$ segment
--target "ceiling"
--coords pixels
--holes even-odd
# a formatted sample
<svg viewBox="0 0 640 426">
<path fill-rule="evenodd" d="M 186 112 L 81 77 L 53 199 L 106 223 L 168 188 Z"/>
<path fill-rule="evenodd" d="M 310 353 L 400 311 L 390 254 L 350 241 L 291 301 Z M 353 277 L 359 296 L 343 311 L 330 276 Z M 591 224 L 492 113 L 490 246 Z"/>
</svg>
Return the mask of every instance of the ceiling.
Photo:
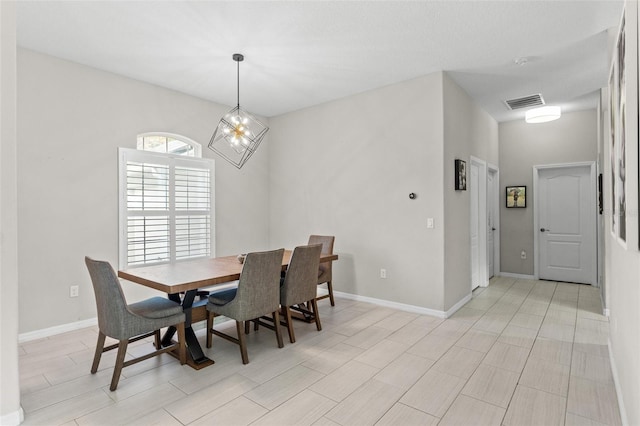
<svg viewBox="0 0 640 426">
<path fill-rule="evenodd" d="M 18 1 L 17 35 L 19 46 L 231 106 L 236 105 L 236 66 L 231 54 L 244 53 L 245 61 L 240 64 L 240 105 L 253 113 L 270 117 L 443 70 L 499 122 L 523 118 L 524 110 L 510 111 L 503 101 L 540 92 L 547 104 L 562 105 L 564 112 L 596 107 L 598 89 L 608 84 L 608 46 L 622 15 L 623 1 L 504 0 L 500 1 L 298 1 Z"/>
</svg>

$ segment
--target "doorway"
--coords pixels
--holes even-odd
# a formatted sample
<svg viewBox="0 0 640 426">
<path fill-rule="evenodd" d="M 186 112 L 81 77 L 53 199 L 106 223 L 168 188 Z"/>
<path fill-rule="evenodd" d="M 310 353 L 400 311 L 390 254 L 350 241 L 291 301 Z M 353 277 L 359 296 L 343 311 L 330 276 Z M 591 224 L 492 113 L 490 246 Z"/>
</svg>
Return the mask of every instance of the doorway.
<svg viewBox="0 0 640 426">
<path fill-rule="evenodd" d="M 500 267 L 500 259 L 499 212 L 499 182 L 498 167 L 488 164 L 487 167 L 487 254 L 487 281 L 499 273 Z"/>
<path fill-rule="evenodd" d="M 536 254 L 535 277 L 541 279 L 597 285 L 596 188 L 595 163 L 587 162 L 555 165 L 534 166 L 534 243 Z"/>
<path fill-rule="evenodd" d="M 484 287 L 488 286 L 487 271 L 487 172 L 487 165 L 485 161 L 471 156 L 470 161 L 469 173 L 470 207 L 470 242 L 471 272 L 471 291 L 480 286 Z"/>
</svg>

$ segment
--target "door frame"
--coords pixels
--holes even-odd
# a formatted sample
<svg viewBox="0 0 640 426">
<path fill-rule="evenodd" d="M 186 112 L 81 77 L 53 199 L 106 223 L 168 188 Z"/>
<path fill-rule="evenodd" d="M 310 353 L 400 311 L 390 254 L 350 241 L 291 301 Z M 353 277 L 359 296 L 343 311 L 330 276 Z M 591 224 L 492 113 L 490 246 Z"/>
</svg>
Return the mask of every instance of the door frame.
<svg viewBox="0 0 640 426">
<path fill-rule="evenodd" d="M 477 187 L 478 193 L 478 210 L 477 214 L 478 224 L 478 267 L 479 287 L 487 287 L 489 283 L 487 277 L 487 186 L 487 162 L 474 156 L 470 156 L 470 164 L 477 166 L 479 171 Z M 473 262 L 470 257 L 470 268 L 473 268 Z M 473 281 L 470 279 L 470 286 L 473 291 Z M 471 191 L 476 190 L 471 181 Z M 473 212 L 470 210 L 470 221 L 473 217 Z M 470 209 L 475 207 L 470 202 Z M 473 277 L 472 269 L 470 278 Z"/>
<path fill-rule="evenodd" d="M 493 238 L 494 240 L 494 260 L 493 275 L 496 276 L 500 275 L 500 199 L 499 168 L 491 163 L 487 163 L 487 172 L 494 175 L 494 182 L 493 180 L 494 188 L 494 200 L 487 200 L 487 209 L 493 209 L 495 230 Z"/>
<path fill-rule="evenodd" d="M 534 264 L 534 279 L 539 279 L 539 264 L 540 260 L 539 249 L 539 220 L 538 195 L 539 187 L 539 174 L 541 170 L 583 167 L 589 167 L 590 171 L 590 187 L 589 214 L 593 217 L 594 231 L 594 243 L 596 246 L 590 260 L 594 266 L 591 279 L 591 285 L 597 287 L 598 283 L 598 262 L 599 252 L 598 248 L 597 207 L 596 161 L 588 161 L 586 162 L 564 163 L 541 165 L 533 165 L 533 196 L 534 218 L 533 230 L 534 238 L 534 251 L 536 258 Z"/>
</svg>

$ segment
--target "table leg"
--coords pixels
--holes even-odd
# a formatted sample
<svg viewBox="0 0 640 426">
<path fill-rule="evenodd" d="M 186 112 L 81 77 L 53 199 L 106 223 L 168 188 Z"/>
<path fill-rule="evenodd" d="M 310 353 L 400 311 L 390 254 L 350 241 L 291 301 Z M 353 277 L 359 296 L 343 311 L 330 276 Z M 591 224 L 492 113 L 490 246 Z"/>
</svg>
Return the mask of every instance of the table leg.
<svg viewBox="0 0 640 426">
<path fill-rule="evenodd" d="M 168 294 L 169 299 L 182 304 L 185 315 L 185 341 L 187 348 L 187 352 L 188 358 L 187 362 L 192 368 L 199 369 L 205 367 L 214 363 L 214 361 L 205 356 L 193 329 L 191 324 L 192 318 L 191 312 L 194 299 L 198 290 L 190 290 L 185 293 L 184 299 L 180 300 L 180 294 Z M 172 338 L 176 331 L 175 327 L 171 326 L 167 330 L 162 340 L 162 346 L 168 346 L 172 344 Z"/>
</svg>

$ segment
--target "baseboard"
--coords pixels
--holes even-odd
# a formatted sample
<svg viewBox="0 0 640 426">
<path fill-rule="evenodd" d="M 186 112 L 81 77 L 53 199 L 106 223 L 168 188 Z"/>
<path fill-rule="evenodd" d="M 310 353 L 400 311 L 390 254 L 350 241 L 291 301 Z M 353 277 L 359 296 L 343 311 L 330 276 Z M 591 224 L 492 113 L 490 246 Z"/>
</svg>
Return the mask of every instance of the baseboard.
<svg viewBox="0 0 640 426">
<path fill-rule="evenodd" d="M 620 386 L 618 372 L 615 362 L 615 359 L 613 355 L 612 350 L 611 340 L 609 338 L 608 343 L 608 349 L 611 369 L 618 402 L 620 415 L 621 419 L 623 425 L 629 425 L 624 404 L 622 397 L 622 390 Z"/>
<path fill-rule="evenodd" d="M 24 421 L 24 412 L 21 406 L 17 411 L 4 415 L 0 416 L 0 425 L 7 426 L 16 426 L 20 424 Z"/>
<path fill-rule="evenodd" d="M 77 330 L 97 325 L 97 317 L 61 325 L 48 328 L 20 334 L 18 336 L 18 342 L 22 343 L 63 333 Z"/>
<path fill-rule="evenodd" d="M 501 272 L 497 275 L 512 278 L 525 279 L 530 280 L 534 280 L 535 276 L 533 275 L 519 274 L 507 272 Z"/>
<path fill-rule="evenodd" d="M 471 294 L 468 295 L 460 301 L 456 303 L 453 307 L 446 311 L 437 310 L 391 301 L 353 294 L 334 291 L 334 295 L 341 298 L 358 301 L 369 303 L 413 313 L 422 314 L 444 319 L 448 318 L 470 300 L 471 300 Z"/>
</svg>

